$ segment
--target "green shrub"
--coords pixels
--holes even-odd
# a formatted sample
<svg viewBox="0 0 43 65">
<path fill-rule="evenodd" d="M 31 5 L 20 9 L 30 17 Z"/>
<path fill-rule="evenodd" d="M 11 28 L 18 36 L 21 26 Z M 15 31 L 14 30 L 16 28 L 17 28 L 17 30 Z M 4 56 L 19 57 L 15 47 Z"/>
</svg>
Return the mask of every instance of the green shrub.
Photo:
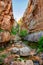
<svg viewBox="0 0 43 65">
<path fill-rule="evenodd" d="M 4 59 L 0 58 L 0 65 L 3 64 L 3 60 Z"/>
<path fill-rule="evenodd" d="M 5 48 L 0 47 L 0 51 L 3 51 Z"/>
<path fill-rule="evenodd" d="M 5 30 L 0 29 L 0 32 L 3 32 Z"/>
<path fill-rule="evenodd" d="M 38 42 L 39 52 L 43 52 L 43 37 L 41 37 Z"/>
<path fill-rule="evenodd" d="M 27 30 L 21 30 L 19 34 L 21 37 L 25 37 L 28 33 Z"/>
<path fill-rule="evenodd" d="M 16 28 L 12 27 L 11 34 L 16 35 L 18 31 L 18 28 Z"/>
<path fill-rule="evenodd" d="M 7 54 L 2 54 L 1 56 L 2 58 L 6 58 L 7 56 Z"/>
</svg>

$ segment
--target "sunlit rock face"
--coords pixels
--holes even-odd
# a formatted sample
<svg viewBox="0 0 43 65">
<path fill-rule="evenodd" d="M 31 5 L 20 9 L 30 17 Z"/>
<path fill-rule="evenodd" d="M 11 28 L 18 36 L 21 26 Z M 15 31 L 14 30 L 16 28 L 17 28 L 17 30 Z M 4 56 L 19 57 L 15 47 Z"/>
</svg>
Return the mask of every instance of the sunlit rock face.
<svg viewBox="0 0 43 65">
<path fill-rule="evenodd" d="M 14 20 L 13 16 L 12 5 L 12 1 L 10 0 L 0 0 L 0 29 L 4 30 L 5 32 L 1 33 L 0 34 L 0 43 L 2 39 L 2 43 L 4 41 L 4 42 L 10 40 L 10 33 L 7 33 L 10 32 L 13 25 Z M 7 32 L 5 31 L 9 31 Z M 4 37 L 3 38 L 3 36 L 4 36 Z M 4 39 L 4 38 L 5 38 L 6 39 Z M 9 38 L 9 39 L 8 40 L 8 38 Z"/>
<path fill-rule="evenodd" d="M 29 1 L 26 11 L 24 13 L 23 17 L 23 21 L 29 31 L 30 32 L 34 32 L 38 31 L 43 30 L 43 0 L 29 0 Z"/>
</svg>

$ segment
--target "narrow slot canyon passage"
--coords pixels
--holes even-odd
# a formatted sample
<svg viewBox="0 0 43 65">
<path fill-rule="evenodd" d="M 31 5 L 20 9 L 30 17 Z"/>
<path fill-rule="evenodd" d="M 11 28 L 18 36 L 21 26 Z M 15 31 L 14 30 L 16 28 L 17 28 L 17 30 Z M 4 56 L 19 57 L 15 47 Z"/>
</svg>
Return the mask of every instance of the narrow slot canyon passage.
<svg viewBox="0 0 43 65">
<path fill-rule="evenodd" d="M 43 0 L 0 0 L 0 65 L 43 65 Z"/>
</svg>

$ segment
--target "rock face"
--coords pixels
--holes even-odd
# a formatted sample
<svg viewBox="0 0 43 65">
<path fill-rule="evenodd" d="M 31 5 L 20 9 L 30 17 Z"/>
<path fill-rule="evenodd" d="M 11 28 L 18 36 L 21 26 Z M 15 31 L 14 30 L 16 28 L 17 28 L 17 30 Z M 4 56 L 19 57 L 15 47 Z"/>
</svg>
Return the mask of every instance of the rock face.
<svg viewBox="0 0 43 65">
<path fill-rule="evenodd" d="M 31 32 L 35 32 L 38 31 L 43 30 L 43 0 L 29 0 L 29 2 L 26 10 L 23 17 L 23 21 L 25 25 L 25 29 L 27 26 L 27 28 L 29 31 L 29 32 L 33 33 Z"/>
<path fill-rule="evenodd" d="M 14 22 L 13 13 L 12 12 L 14 12 L 12 11 L 12 1 L 11 0 L 0 0 L 0 29 L 4 30 L 5 31 L 5 33 L 4 32 L 0 33 L 0 39 L 1 41 L 0 42 L 3 42 L 4 41 L 5 42 L 5 41 L 8 41 L 10 38 L 9 38 L 10 37 L 9 35 L 11 34 L 6 32 L 6 31 L 10 32 L 13 25 L 13 22 Z M 5 37 L 5 38 L 4 37 Z M 7 38 L 8 37 L 8 38 Z M 4 38 L 4 39 L 3 38 Z"/>
<path fill-rule="evenodd" d="M 0 42 L 5 42 L 9 40 L 10 40 L 10 34 L 7 30 L 7 32 L 5 31 L 3 32 L 1 32 L 0 35 Z"/>
<path fill-rule="evenodd" d="M 43 36 L 43 31 L 38 32 L 34 33 L 33 33 L 29 35 L 28 35 L 23 39 L 33 42 L 38 42 L 39 39 L 41 39 L 39 38 Z"/>
</svg>

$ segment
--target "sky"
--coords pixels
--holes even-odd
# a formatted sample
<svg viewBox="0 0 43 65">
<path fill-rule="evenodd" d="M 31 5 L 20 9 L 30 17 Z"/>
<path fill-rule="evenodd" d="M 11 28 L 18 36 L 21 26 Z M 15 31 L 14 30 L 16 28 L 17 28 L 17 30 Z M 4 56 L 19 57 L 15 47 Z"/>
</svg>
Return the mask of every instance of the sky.
<svg viewBox="0 0 43 65">
<path fill-rule="evenodd" d="M 24 13 L 28 3 L 28 0 L 12 0 L 13 12 L 14 17 L 16 20 L 17 21 L 23 16 L 23 12 Z"/>
</svg>

